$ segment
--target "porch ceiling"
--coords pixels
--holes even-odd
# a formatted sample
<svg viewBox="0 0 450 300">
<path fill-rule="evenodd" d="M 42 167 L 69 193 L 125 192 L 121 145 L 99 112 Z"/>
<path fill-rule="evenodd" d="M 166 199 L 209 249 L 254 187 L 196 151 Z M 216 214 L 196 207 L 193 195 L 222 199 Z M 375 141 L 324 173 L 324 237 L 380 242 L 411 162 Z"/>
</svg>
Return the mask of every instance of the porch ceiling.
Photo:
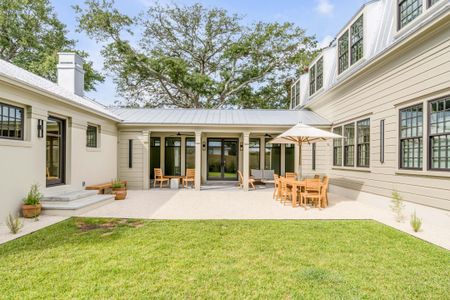
<svg viewBox="0 0 450 300">
<path fill-rule="evenodd" d="M 307 110 L 270 110 L 248 109 L 153 109 L 109 108 L 113 113 L 119 115 L 124 124 L 173 125 L 217 125 L 240 126 L 291 126 L 300 122 L 314 126 L 330 126 L 331 122 L 311 111 Z"/>
</svg>

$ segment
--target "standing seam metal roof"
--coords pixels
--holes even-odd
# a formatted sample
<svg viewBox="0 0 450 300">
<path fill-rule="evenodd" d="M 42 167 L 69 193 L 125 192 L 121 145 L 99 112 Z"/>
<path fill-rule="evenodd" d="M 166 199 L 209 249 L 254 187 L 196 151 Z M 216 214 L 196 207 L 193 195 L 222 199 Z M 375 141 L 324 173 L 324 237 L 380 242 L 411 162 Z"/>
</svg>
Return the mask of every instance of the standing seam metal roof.
<svg viewBox="0 0 450 300">
<path fill-rule="evenodd" d="M 309 125 L 331 125 L 331 122 L 311 111 L 307 110 L 273 110 L 251 109 L 169 109 L 121 108 L 109 107 L 110 111 L 118 116 L 122 119 L 124 124 L 181 125 L 251 125 L 262 126 L 266 125 L 279 126 L 291 126 L 300 122 Z"/>
</svg>

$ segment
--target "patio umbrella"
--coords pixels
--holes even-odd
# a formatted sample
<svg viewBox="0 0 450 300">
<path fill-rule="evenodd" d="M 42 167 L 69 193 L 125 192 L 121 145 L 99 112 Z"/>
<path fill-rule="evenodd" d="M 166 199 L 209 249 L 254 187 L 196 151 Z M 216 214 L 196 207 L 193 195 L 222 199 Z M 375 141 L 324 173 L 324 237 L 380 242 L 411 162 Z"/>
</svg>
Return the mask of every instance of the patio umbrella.
<svg viewBox="0 0 450 300">
<path fill-rule="evenodd" d="M 304 124 L 299 123 L 281 134 L 269 142 L 273 144 L 297 144 L 299 147 L 299 170 L 298 179 L 302 179 L 302 144 L 306 143 L 308 144 L 321 141 L 324 141 L 328 139 L 341 138 L 342 136 Z"/>
</svg>

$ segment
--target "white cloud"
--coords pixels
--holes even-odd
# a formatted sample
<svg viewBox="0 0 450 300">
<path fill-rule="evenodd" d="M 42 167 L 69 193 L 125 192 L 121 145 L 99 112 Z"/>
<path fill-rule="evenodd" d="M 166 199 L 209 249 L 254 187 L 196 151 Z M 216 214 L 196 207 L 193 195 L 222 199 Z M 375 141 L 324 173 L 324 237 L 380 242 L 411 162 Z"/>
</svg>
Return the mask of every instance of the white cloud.
<svg viewBox="0 0 450 300">
<path fill-rule="evenodd" d="M 334 10 L 334 5 L 329 1 L 331 0 L 316 0 L 317 4 L 315 8 L 316 10 L 319 14 L 329 16 L 333 14 Z"/>
<path fill-rule="evenodd" d="M 318 48 L 321 49 L 322 49 L 329 46 L 332 41 L 333 41 L 334 37 L 330 35 L 328 35 L 324 37 L 318 44 Z"/>
</svg>

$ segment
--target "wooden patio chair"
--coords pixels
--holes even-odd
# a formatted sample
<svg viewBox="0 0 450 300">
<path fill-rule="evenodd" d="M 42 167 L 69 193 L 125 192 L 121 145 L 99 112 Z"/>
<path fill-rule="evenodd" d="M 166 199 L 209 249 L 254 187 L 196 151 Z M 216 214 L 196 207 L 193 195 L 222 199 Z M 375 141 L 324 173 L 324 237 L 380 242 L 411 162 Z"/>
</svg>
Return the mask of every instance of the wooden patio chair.
<svg viewBox="0 0 450 300">
<path fill-rule="evenodd" d="M 165 178 L 162 173 L 162 170 L 159 168 L 155 168 L 154 171 L 154 188 L 156 188 L 156 185 L 158 181 L 160 184 L 160 188 L 164 187 L 163 186 L 163 183 L 167 183 L 167 186 L 169 186 L 169 178 Z"/>
<path fill-rule="evenodd" d="M 315 176 L 314 174 L 314 179 L 320 179 L 320 175 L 316 174 Z"/>
<path fill-rule="evenodd" d="M 280 193 L 279 191 L 280 198 L 280 202 L 284 204 L 286 203 L 290 203 L 292 202 L 292 198 L 291 189 L 287 184 L 288 180 L 286 178 L 280 177 L 279 178 L 279 185 Z"/>
<path fill-rule="evenodd" d="M 242 173 L 240 172 L 242 171 L 237 171 L 239 176 L 239 187 L 242 188 L 243 188 L 243 182 L 244 182 Z M 256 189 L 255 184 L 254 186 L 255 181 L 254 179 L 249 177 L 249 185 L 254 189 Z"/>
<path fill-rule="evenodd" d="M 317 205 L 315 206 L 321 208 L 322 194 L 322 185 L 319 179 L 306 179 L 305 191 L 301 194 L 301 201 L 306 204 L 308 200 L 311 200 Z"/>
<path fill-rule="evenodd" d="M 274 198 L 277 202 L 279 199 L 278 195 L 279 189 L 279 176 L 277 174 L 273 174 L 274 181 L 274 185 L 273 200 Z"/>
<path fill-rule="evenodd" d="M 324 207 L 328 207 L 328 194 L 329 182 L 329 178 L 328 176 L 324 176 L 322 180 L 322 206 Z"/>
<path fill-rule="evenodd" d="M 293 172 L 286 172 L 285 174 L 285 178 L 288 179 L 295 179 L 297 178 L 297 174 Z"/>
<path fill-rule="evenodd" d="M 185 177 L 182 178 L 182 185 L 187 188 L 189 184 L 189 182 L 192 182 L 192 187 L 194 187 L 195 177 L 195 169 L 186 169 L 186 173 Z"/>
</svg>

